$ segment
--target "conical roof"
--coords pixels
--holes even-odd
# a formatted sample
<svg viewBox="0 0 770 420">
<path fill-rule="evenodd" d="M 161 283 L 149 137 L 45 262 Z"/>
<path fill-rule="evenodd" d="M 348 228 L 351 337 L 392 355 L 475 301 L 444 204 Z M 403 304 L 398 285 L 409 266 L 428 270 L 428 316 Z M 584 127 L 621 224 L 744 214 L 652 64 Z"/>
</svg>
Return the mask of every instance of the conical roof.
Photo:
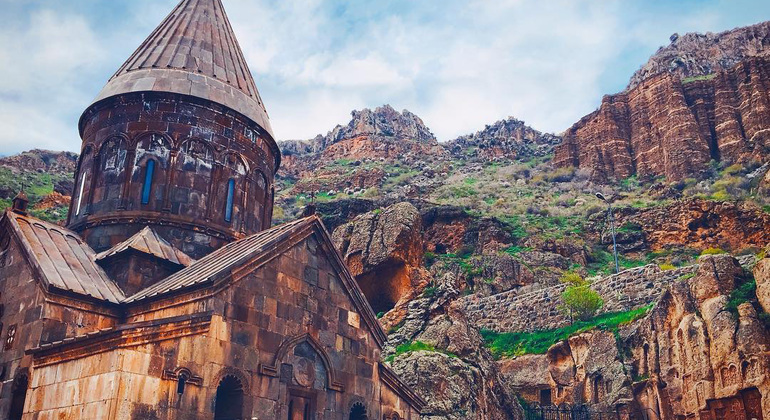
<svg viewBox="0 0 770 420">
<path fill-rule="evenodd" d="M 224 9 L 221 0 L 182 0 L 176 7 L 138 48 L 109 81 L 94 101 L 94 103 L 119 94 L 148 91 L 169 92 L 193 96 L 213 101 L 243 114 L 258 124 L 273 136 L 268 115 Z"/>
</svg>

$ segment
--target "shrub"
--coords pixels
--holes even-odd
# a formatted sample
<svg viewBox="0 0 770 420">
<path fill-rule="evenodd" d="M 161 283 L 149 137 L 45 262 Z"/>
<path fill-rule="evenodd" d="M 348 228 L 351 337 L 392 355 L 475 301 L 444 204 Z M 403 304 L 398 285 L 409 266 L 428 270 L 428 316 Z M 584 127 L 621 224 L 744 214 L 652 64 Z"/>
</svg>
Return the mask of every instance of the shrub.
<svg viewBox="0 0 770 420">
<path fill-rule="evenodd" d="M 384 360 L 387 362 L 392 362 L 396 356 L 406 353 L 417 351 L 423 351 L 436 352 L 444 354 L 450 357 L 457 358 L 455 354 L 444 350 L 435 348 L 433 345 L 418 341 L 413 342 L 407 342 L 400 345 L 396 347 L 395 353 L 389 356 Z"/>
<path fill-rule="evenodd" d="M 645 316 L 652 308 L 653 304 L 623 312 L 605 313 L 587 321 L 578 321 L 568 326 L 550 330 L 542 330 L 530 332 L 497 332 L 489 330 L 480 331 L 486 345 L 496 358 L 515 356 L 526 354 L 545 354 L 549 347 L 558 342 L 577 334 L 597 328 L 604 331 L 617 331 L 618 327 L 635 321 Z"/>
<path fill-rule="evenodd" d="M 588 284 L 588 282 L 582 278 L 579 274 L 573 271 L 569 271 L 564 273 L 559 279 L 561 283 L 568 284 L 574 286 L 584 286 Z"/>
<path fill-rule="evenodd" d="M 702 256 L 705 255 L 713 255 L 724 254 L 727 252 L 726 251 L 720 248 L 716 247 L 710 247 L 703 250 L 700 255 Z"/>
<path fill-rule="evenodd" d="M 660 269 L 664 271 L 672 270 L 676 268 L 675 266 L 669 263 L 664 263 L 659 265 Z"/>
<path fill-rule="evenodd" d="M 589 287 L 590 283 L 574 272 L 566 272 L 560 279 L 561 283 L 569 284 L 561 296 L 562 302 L 561 309 L 567 313 L 572 317 L 582 321 L 592 318 L 597 311 L 602 307 L 604 302 L 600 295 Z"/>
</svg>

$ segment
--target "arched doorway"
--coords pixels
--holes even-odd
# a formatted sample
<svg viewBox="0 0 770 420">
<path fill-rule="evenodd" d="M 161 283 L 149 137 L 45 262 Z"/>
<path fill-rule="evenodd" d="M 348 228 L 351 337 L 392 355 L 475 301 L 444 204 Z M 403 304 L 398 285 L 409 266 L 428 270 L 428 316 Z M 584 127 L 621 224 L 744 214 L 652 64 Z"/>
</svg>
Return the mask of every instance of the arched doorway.
<svg viewBox="0 0 770 420">
<path fill-rule="evenodd" d="M 12 388 L 12 395 L 9 413 L 9 420 L 20 420 L 22 419 L 28 386 L 28 378 L 26 374 L 21 374 L 15 378 Z"/>
<path fill-rule="evenodd" d="M 362 403 L 358 402 L 352 406 L 350 413 L 349 420 L 368 420 L 366 408 Z"/>
<path fill-rule="evenodd" d="M 243 386 L 240 381 L 234 376 L 225 376 L 221 381 L 217 389 L 215 404 L 215 413 L 214 420 L 238 420 L 242 419 L 243 413 Z"/>
</svg>

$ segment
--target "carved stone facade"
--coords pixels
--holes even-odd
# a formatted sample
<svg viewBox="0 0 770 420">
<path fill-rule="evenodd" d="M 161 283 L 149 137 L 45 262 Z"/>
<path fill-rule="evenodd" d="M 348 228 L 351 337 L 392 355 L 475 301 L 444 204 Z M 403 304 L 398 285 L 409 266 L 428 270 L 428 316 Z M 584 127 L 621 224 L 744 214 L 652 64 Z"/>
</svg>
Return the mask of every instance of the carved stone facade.
<svg viewBox="0 0 770 420">
<path fill-rule="evenodd" d="M 27 198 L 21 193 L 0 220 L 0 418 L 15 420 L 53 419 L 218 420 L 255 419 L 417 419 L 425 402 L 380 361 L 386 335 L 319 218 L 313 215 L 272 228 L 273 178 L 280 161 L 266 112 L 219 0 L 184 0 L 116 74 L 81 118 L 82 149 L 67 229 L 27 215 Z"/>
</svg>

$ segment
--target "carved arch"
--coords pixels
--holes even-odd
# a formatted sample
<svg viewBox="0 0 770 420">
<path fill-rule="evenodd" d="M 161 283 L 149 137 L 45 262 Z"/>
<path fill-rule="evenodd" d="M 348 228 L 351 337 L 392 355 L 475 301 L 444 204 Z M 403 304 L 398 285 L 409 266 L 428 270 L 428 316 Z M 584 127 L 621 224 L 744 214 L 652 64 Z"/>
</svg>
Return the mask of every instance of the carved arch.
<svg viewBox="0 0 770 420">
<path fill-rule="evenodd" d="M 227 377 L 233 377 L 241 384 L 244 395 L 248 395 L 250 392 L 250 384 L 247 375 L 243 373 L 240 369 L 228 366 L 223 368 L 217 375 L 214 379 L 216 379 L 209 385 L 215 388 Z"/>
<path fill-rule="evenodd" d="M 273 358 L 270 364 L 261 363 L 259 367 L 259 372 L 263 375 L 274 377 L 279 377 L 279 366 L 281 362 L 287 355 L 289 351 L 301 343 L 306 342 L 316 351 L 321 358 L 327 374 L 327 387 L 335 391 L 344 392 L 344 385 L 337 379 L 337 375 L 330 358 L 328 354 L 317 340 L 307 333 L 286 339 L 280 346 Z"/>
</svg>

